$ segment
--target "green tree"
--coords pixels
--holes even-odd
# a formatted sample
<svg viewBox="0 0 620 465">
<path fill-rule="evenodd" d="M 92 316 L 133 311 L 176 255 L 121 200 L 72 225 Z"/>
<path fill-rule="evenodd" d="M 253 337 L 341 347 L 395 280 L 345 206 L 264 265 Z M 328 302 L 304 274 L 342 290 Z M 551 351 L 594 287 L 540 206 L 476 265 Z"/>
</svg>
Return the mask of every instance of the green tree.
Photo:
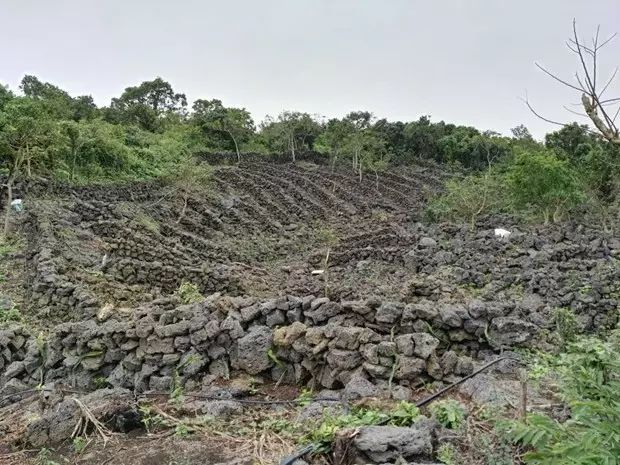
<svg viewBox="0 0 620 465">
<path fill-rule="evenodd" d="M 86 139 L 83 126 L 76 122 L 72 121 L 63 121 L 60 123 L 61 129 L 61 134 L 65 137 L 69 152 L 70 160 L 70 180 L 73 181 L 75 177 L 75 172 L 76 164 L 79 152 L 85 143 Z"/>
<path fill-rule="evenodd" d="M 559 130 L 545 135 L 545 145 L 548 149 L 552 149 L 559 155 L 570 159 L 576 162 L 583 161 L 583 159 L 594 146 L 598 145 L 598 138 L 589 132 L 587 125 L 581 125 L 577 123 L 573 123 L 563 127 Z"/>
<path fill-rule="evenodd" d="M 276 120 L 268 116 L 261 126 L 261 134 L 270 150 L 275 151 L 286 151 L 290 152 L 293 162 L 296 162 L 296 154 L 300 151 L 312 149 L 315 139 L 319 136 L 322 131 L 322 126 L 307 113 L 295 112 L 286 111 L 280 114 Z"/>
<path fill-rule="evenodd" d="M 241 162 L 240 144 L 247 142 L 254 133 L 255 128 L 254 123 L 248 111 L 243 108 L 224 107 L 221 101 L 216 99 L 212 100 L 205 100 L 199 99 L 194 103 L 193 108 L 194 112 L 192 116 L 193 121 L 208 135 L 222 135 L 233 143 L 237 158 Z"/>
<path fill-rule="evenodd" d="M 473 231 L 479 216 L 499 211 L 505 208 L 508 202 L 507 196 L 503 189 L 504 179 L 494 166 L 481 173 L 472 174 L 460 179 L 452 179 L 446 182 L 443 194 L 433 199 L 429 205 L 427 212 L 433 219 L 464 220 L 468 222 L 469 226 Z"/>
<path fill-rule="evenodd" d="M 535 141 L 529 130 L 525 125 L 521 124 L 511 129 L 512 136 L 516 139 L 521 141 L 530 142 Z"/>
<path fill-rule="evenodd" d="M 0 112 L 8 102 L 15 97 L 13 93 L 9 90 L 7 86 L 0 85 Z"/>
<path fill-rule="evenodd" d="M 525 152 L 518 155 L 510 166 L 507 173 L 507 184 L 516 207 L 522 209 L 529 209 L 535 214 L 540 214 L 547 224 L 550 220 L 559 221 L 569 209 L 583 200 L 583 195 L 578 182 L 576 173 L 567 161 L 560 159 L 551 152 L 540 151 L 542 152 Z"/>
<path fill-rule="evenodd" d="M 328 154 L 331 157 L 332 165 L 334 169 L 338 159 L 343 156 L 347 145 L 348 139 L 354 131 L 354 127 L 350 121 L 333 118 L 326 123 L 324 131 L 316 138 L 315 147 L 320 153 Z"/>
<path fill-rule="evenodd" d="M 37 101 L 27 97 L 17 97 L 7 102 L 0 113 L 0 162 L 3 168 L 7 173 L 7 180 L 5 186 L 7 190 L 7 202 L 4 226 L 4 235 L 8 233 L 12 196 L 12 191 L 15 180 L 21 173 L 32 177 L 33 166 L 44 165 L 44 157 L 55 133 L 51 120 L 47 116 L 41 104 Z"/>
<path fill-rule="evenodd" d="M 27 75 L 22 79 L 20 87 L 26 97 L 40 101 L 47 112 L 56 119 L 72 119 L 77 121 L 94 117 L 97 112 L 97 108 L 91 96 L 81 96 L 74 98 L 70 96 L 67 92 L 50 83 L 40 81 L 37 77 L 31 75 Z"/>
<path fill-rule="evenodd" d="M 161 129 L 162 123 L 166 117 L 175 116 L 182 116 L 186 113 L 187 102 L 185 94 L 175 92 L 170 84 L 159 77 L 151 81 L 146 81 L 137 86 L 127 87 L 120 97 L 112 99 L 110 108 L 106 110 L 106 119 L 113 123 L 136 124 L 143 129 L 154 132 Z"/>
</svg>

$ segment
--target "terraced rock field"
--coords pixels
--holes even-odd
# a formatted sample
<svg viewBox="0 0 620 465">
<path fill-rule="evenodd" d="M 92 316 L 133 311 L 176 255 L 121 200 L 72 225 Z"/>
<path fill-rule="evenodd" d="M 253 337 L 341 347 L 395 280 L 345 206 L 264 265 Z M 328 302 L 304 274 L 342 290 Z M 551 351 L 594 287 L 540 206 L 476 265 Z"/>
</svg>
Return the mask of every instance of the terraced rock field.
<svg viewBox="0 0 620 465">
<path fill-rule="evenodd" d="M 255 162 L 236 166 L 215 166 L 208 189 L 183 200 L 176 187 L 159 183 L 77 188 L 57 188 L 53 198 L 38 198 L 29 203 L 29 236 L 27 270 L 30 286 L 23 295 L 36 312 L 60 320 L 89 317 L 107 303 L 114 302 L 115 307 L 130 306 L 174 293 L 183 281 L 195 283 L 203 294 L 218 292 L 234 295 L 328 294 L 341 298 L 354 298 L 375 293 L 395 296 L 401 290 L 387 281 L 379 290 L 369 289 L 364 277 L 364 261 L 372 260 L 387 264 L 393 262 L 397 254 L 414 243 L 415 237 L 407 231 L 407 225 L 422 216 L 425 199 L 440 187 L 445 176 L 438 168 L 431 166 L 381 173 L 378 182 L 373 178 L 360 179 L 346 171 L 313 164 L 276 164 Z M 323 275 L 312 274 L 313 269 L 327 269 Z M 349 280 L 341 280 L 346 267 Z M 359 281 L 351 279 L 351 273 L 359 275 Z"/>
<path fill-rule="evenodd" d="M 340 414 L 358 403 L 380 401 L 374 412 L 386 412 L 472 374 L 476 368 L 501 355 L 508 358 L 452 393 L 476 413 L 487 403 L 513 413 L 520 397 L 516 349 L 556 350 L 567 327 L 558 315 L 571 315 L 570 331 L 599 332 L 616 326 L 620 301 L 620 240 L 612 234 L 579 222 L 537 226 L 509 217 L 482 218 L 473 229 L 467 225 L 427 222 L 425 206 L 453 174 L 428 163 L 394 169 L 360 179 L 346 168 L 308 162 L 284 163 L 249 158 L 239 165 L 211 161 L 208 186 L 158 181 L 85 187 L 38 183 L 20 187 L 26 209 L 15 222 L 18 241 L 1 251 L 0 282 L 4 320 L 0 332 L 0 463 L 110 463 L 105 447 L 110 438 L 127 453 L 112 455 L 114 463 L 151 464 L 265 464 L 291 453 L 319 426 L 323 413 Z M 347 447 L 360 463 L 432 463 L 443 440 L 438 424 L 424 420 L 407 427 L 367 426 L 348 438 Z M 545 393 L 532 392 L 531 407 L 555 405 Z M 477 448 L 464 445 L 462 453 L 478 464 Z M 86 454 L 76 450 L 76 441 L 89 440 Z M 507 239 L 494 235 L 498 226 L 512 232 Z M 327 455 L 308 456 L 311 463 L 326 463 Z"/>
</svg>

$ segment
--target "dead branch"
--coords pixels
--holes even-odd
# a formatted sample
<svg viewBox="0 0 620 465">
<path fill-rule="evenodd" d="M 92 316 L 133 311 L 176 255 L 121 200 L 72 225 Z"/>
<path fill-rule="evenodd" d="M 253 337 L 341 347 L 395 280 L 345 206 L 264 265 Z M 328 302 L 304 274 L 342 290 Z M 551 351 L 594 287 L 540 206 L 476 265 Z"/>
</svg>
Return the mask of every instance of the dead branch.
<svg viewBox="0 0 620 465">
<path fill-rule="evenodd" d="M 538 63 L 535 63 L 536 67 L 554 80 L 571 89 L 581 93 L 581 103 L 586 115 L 571 110 L 564 106 L 565 109 L 574 114 L 588 117 L 596 129 L 594 133 L 615 144 L 620 144 L 620 133 L 615 121 L 620 111 L 619 107 L 612 117 L 606 108 L 610 106 L 620 104 L 620 97 L 602 100 L 602 96 L 607 90 L 618 74 L 617 67 L 600 90 L 598 85 L 599 73 L 599 51 L 617 36 L 614 34 L 600 42 L 600 25 L 597 29 L 592 41 L 592 45 L 588 46 L 580 39 L 577 31 L 576 20 L 573 20 L 573 27 L 572 36 L 566 43 L 567 48 L 578 56 L 579 70 L 574 75 L 576 83 L 569 82 Z M 526 96 L 525 102 L 530 111 L 540 119 L 549 123 L 564 126 L 571 124 L 557 121 L 543 116 L 533 108 Z"/>
</svg>

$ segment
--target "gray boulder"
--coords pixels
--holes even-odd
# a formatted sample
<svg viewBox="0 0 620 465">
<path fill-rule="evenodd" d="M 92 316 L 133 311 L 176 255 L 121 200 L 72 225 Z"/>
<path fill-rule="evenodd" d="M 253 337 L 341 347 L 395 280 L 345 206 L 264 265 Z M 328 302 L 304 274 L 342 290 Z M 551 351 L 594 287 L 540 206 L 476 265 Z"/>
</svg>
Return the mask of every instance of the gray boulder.
<svg viewBox="0 0 620 465">
<path fill-rule="evenodd" d="M 495 347 L 510 347 L 516 345 L 522 344 L 530 340 L 538 332 L 538 327 L 533 324 L 517 318 L 511 317 L 498 317 L 493 319 L 489 329 L 489 343 Z"/>
<path fill-rule="evenodd" d="M 273 339 L 272 331 L 267 326 L 257 326 L 250 329 L 248 333 L 237 341 L 236 345 L 233 347 L 231 355 L 231 364 L 234 368 L 242 370 L 249 374 L 253 375 L 258 374 L 270 368 L 273 364 L 267 354 L 272 347 Z"/>
<path fill-rule="evenodd" d="M 354 445 L 360 460 L 369 460 L 375 463 L 383 463 L 401 458 L 407 460 L 421 460 L 430 459 L 433 450 L 432 445 L 432 433 L 435 427 L 435 423 L 428 420 L 422 420 L 410 427 L 376 426 L 363 427 L 359 429 L 359 433 L 354 440 Z"/>
<path fill-rule="evenodd" d="M 380 391 L 374 384 L 365 378 L 359 375 L 354 375 L 345 386 L 343 393 L 343 397 L 350 400 L 369 397 L 377 397 Z"/>
</svg>

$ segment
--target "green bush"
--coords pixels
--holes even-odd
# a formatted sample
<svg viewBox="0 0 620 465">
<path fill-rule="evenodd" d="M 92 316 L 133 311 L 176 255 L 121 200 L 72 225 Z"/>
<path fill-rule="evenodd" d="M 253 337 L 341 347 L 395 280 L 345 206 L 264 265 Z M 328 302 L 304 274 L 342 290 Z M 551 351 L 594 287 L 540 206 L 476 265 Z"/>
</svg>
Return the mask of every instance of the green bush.
<svg viewBox="0 0 620 465">
<path fill-rule="evenodd" d="M 184 304 L 190 304 L 199 302 L 205 299 L 201 293 L 197 285 L 193 283 L 184 281 L 179 287 L 177 293 L 179 297 Z"/>
<path fill-rule="evenodd" d="M 502 188 L 503 179 L 500 173 L 494 168 L 482 174 L 470 175 L 462 179 L 449 180 L 446 184 L 444 193 L 431 201 L 426 212 L 430 218 L 436 220 L 445 219 L 453 221 L 467 221 L 472 229 L 480 216 L 504 209 L 508 202 Z"/>
<path fill-rule="evenodd" d="M 458 429 L 464 422 L 466 415 L 466 411 L 461 403 L 453 399 L 447 399 L 445 400 L 441 400 L 431 405 L 430 410 L 434 418 L 443 426 L 450 429 Z"/>
<path fill-rule="evenodd" d="M 513 205 L 520 211 L 528 211 L 538 217 L 542 217 L 545 223 L 560 221 L 570 209 L 584 200 L 584 193 L 578 181 L 577 174 L 568 161 L 560 159 L 551 152 L 526 152 L 517 155 L 514 160 L 509 166 L 506 179 Z"/>
<path fill-rule="evenodd" d="M 418 420 L 419 416 L 419 409 L 413 404 L 405 401 L 401 401 L 390 410 L 386 411 L 363 407 L 353 407 L 349 414 L 335 416 L 329 415 L 325 415 L 317 426 L 306 433 L 302 438 L 302 442 L 309 443 L 314 443 L 320 445 L 316 452 L 327 452 L 331 450 L 332 444 L 338 431 L 345 428 L 353 428 L 383 424 L 387 424 L 395 426 L 410 426 Z"/>
<path fill-rule="evenodd" d="M 560 380 L 559 387 L 564 400 L 570 408 L 570 418 L 562 423 L 544 414 L 530 414 L 524 422 L 511 422 L 504 425 L 509 435 L 514 441 L 530 448 L 524 457 L 526 463 L 537 465 L 607 465 L 619 463 L 620 451 L 620 330 L 615 330 L 607 340 L 584 336 L 568 346 L 568 352 L 560 357 L 556 369 Z"/>
</svg>

